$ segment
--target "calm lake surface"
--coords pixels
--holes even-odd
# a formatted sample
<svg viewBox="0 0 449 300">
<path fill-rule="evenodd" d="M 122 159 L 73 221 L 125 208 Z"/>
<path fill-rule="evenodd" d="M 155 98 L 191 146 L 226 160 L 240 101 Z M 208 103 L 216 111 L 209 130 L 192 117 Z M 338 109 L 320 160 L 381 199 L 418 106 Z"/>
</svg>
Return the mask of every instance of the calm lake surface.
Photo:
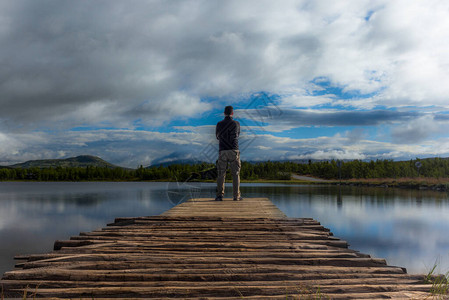
<svg viewBox="0 0 449 300">
<path fill-rule="evenodd" d="M 447 193 L 427 191 L 374 188 L 344 187 L 321 185 L 243 184 L 241 188 L 243 197 L 268 197 L 285 213 L 290 217 L 311 217 L 319 221 L 338 237 L 349 242 L 351 248 L 376 257 L 385 258 L 390 265 L 406 267 L 409 273 L 425 273 L 438 261 L 440 273 L 449 271 L 449 199 Z M 90 182 L 86 183 L 72 182 L 49 183 L 27 182 L 0 182 L 0 275 L 14 267 L 13 257 L 18 254 L 44 253 L 52 250 L 54 241 L 58 239 L 66 239 L 83 231 L 92 231 L 114 221 L 114 217 L 126 217 L 156 215 L 191 197 L 214 197 L 215 185 L 210 183 L 187 184 L 146 182 Z M 231 186 L 227 185 L 226 197 L 231 197 Z"/>
</svg>

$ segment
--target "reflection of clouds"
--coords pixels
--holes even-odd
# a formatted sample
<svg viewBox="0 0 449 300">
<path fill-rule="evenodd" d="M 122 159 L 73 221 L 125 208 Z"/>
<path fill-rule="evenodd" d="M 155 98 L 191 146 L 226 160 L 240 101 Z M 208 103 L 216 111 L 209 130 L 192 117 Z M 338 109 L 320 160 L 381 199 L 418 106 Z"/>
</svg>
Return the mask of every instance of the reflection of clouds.
<svg viewBox="0 0 449 300">
<path fill-rule="evenodd" d="M 324 188 L 303 186 L 302 190 L 296 190 L 291 201 L 282 201 L 279 206 L 290 217 L 313 217 L 329 228 L 336 236 L 349 242 L 352 248 L 376 257 L 386 258 L 389 264 L 406 267 L 410 273 L 423 273 L 429 270 L 426 266 L 433 265 L 436 258 L 441 257 L 441 268 L 445 273 L 449 268 L 449 236 L 447 232 L 449 228 L 449 220 L 446 216 L 449 212 L 449 205 L 447 194 L 427 191 L 385 189 L 342 188 L 342 205 L 339 209 L 337 202 L 338 188 L 332 187 Z M 419 205 L 417 199 L 421 200 Z"/>
<path fill-rule="evenodd" d="M 15 217 L 17 214 L 17 209 L 16 205 L 13 204 L 15 203 L 11 203 L 2 199 L 0 202 L 1 207 L 0 212 L 0 231 L 4 230 L 7 226 L 13 222 L 16 218 Z"/>
<path fill-rule="evenodd" d="M 0 186 L 0 257 L 5 258 L 0 261 L 0 274 L 14 266 L 13 256 L 20 253 L 34 253 L 52 250 L 55 239 L 67 239 L 72 235 L 77 235 L 81 231 L 91 231 L 113 221 L 115 217 L 121 217 L 151 215 L 157 215 L 171 207 L 165 197 L 165 186 L 160 183 L 110 183 L 106 182 L 96 183 L 12 183 L 2 182 Z"/>
<path fill-rule="evenodd" d="M 314 204 L 314 209 L 317 213 L 325 217 L 327 224 L 337 236 L 348 240 L 354 248 L 378 257 L 387 257 L 390 264 L 406 266 L 410 273 L 424 272 L 423 262 L 432 263 L 437 257 L 449 254 L 449 237 L 447 233 L 449 226 L 449 221 L 445 216 L 448 212 L 448 204 L 442 205 L 433 199 L 425 199 L 426 205 L 418 206 L 413 197 L 409 197 L 407 202 L 397 197 L 387 197 L 383 196 L 379 202 L 379 197 L 347 197 L 343 196 L 343 208 L 339 213 L 327 206 L 324 200 Z M 449 268 L 447 261 L 442 260 L 442 266 Z"/>
</svg>

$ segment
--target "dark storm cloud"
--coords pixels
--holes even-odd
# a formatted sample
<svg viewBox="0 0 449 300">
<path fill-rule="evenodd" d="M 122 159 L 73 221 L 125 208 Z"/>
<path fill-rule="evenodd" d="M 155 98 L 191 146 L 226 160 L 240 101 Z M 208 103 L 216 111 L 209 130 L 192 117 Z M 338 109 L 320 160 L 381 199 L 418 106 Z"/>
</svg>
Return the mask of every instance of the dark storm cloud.
<svg viewBox="0 0 449 300">
<path fill-rule="evenodd" d="M 1 47 L 0 52 L 0 83 L 2 110 L 0 112 L 0 119 L 11 120 L 10 124 L 46 120 L 53 120 L 56 116 L 65 115 L 93 103 L 101 103 L 104 112 L 109 114 L 112 122 L 124 112 L 142 111 L 141 106 L 148 102 L 154 103 L 144 108 L 145 112 L 151 114 L 164 113 L 169 116 L 186 113 L 173 108 L 167 108 L 163 104 L 171 99 L 170 92 L 178 90 L 179 79 L 175 73 L 176 57 L 171 68 L 166 62 L 170 39 L 170 26 L 158 23 L 170 22 L 170 12 L 176 13 L 186 7 L 175 3 L 164 5 L 160 2 L 136 1 L 127 2 L 109 1 L 22 1 L 9 1 L 0 17 L 8 24 L 0 36 Z M 183 48 L 193 54 L 196 49 Z M 196 98 L 192 104 L 197 105 L 200 99 Z"/>
<path fill-rule="evenodd" d="M 416 118 L 421 115 L 416 112 L 402 112 L 387 110 L 359 111 L 317 111 L 293 109 L 281 109 L 265 108 L 261 110 L 241 110 L 242 116 L 252 120 L 266 122 L 272 125 L 291 127 L 312 126 L 374 126 L 382 124 L 389 124 L 406 121 Z"/>
</svg>

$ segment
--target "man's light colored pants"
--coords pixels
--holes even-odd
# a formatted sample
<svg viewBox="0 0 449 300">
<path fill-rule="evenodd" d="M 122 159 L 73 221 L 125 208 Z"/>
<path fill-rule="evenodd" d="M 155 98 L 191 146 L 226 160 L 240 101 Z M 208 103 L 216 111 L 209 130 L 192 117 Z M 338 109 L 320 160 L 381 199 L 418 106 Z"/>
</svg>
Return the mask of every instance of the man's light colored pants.
<svg viewBox="0 0 449 300">
<path fill-rule="evenodd" d="M 241 167 L 240 154 L 239 150 L 223 150 L 219 152 L 217 164 L 217 170 L 218 174 L 217 181 L 217 197 L 223 197 L 224 193 L 225 185 L 225 181 L 226 171 L 228 163 L 229 163 L 233 180 L 233 198 L 237 200 L 240 196 L 240 189 L 239 191 L 240 183 L 240 171 Z"/>
</svg>

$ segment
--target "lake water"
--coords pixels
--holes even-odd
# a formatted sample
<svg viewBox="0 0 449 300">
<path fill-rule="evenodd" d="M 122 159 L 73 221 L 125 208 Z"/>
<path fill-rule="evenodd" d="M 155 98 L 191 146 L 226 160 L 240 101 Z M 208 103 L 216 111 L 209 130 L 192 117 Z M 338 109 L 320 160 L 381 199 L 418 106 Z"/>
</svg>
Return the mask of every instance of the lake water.
<svg viewBox="0 0 449 300">
<path fill-rule="evenodd" d="M 321 185 L 243 184 L 241 188 L 243 197 L 269 197 L 288 217 L 312 217 L 319 221 L 338 237 L 349 242 L 351 248 L 376 257 L 385 258 L 390 265 L 406 267 L 409 273 L 426 273 L 437 260 L 442 274 L 449 270 L 449 201 L 447 193 L 427 191 L 374 188 L 344 187 Z M 211 183 L 188 184 L 145 182 L 90 182 L 86 183 L 74 182 L 48 183 L 26 182 L 0 182 L 0 276 L 6 271 L 13 269 L 14 263 L 13 257 L 18 254 L 44 253 L 52 250 L 54 241 L 58 239 L 66 239 L 83 231 L 90 231 L 100 228 L 113 221 L 115 217 L 126 217 L 156 215 L 191 197 L 214 197 L 215 185 Z M 231 196 L 231 186 L 227 184 L 227 197 Z"/>
</svg>

